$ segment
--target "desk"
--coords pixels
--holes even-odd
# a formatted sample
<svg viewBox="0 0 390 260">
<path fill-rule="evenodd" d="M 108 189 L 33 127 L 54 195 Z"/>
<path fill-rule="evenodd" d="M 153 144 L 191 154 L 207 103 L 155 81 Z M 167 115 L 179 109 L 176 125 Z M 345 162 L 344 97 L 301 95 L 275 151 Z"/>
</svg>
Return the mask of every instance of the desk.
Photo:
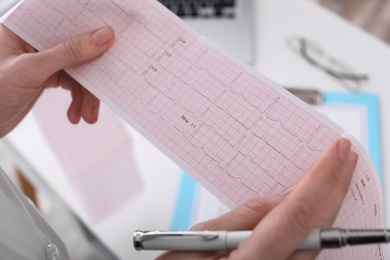
<svg viewBox="0 0 390 260">
<path fill-rule="evenodd" d="M 310 1 L 304 0 L 289 1 L 285 0 L 263 0 L 258 2 L 257 36 L 257 54 L 255 67 L 262 73 L 279 84 L 286 86 L 314 87 L 323 90 L 334 90 L 340 91 L 344 89 L 342 85 L 318 69 L 310 65 L 298 55 L 290 50 L 286 44 L 286 38 L 293 35 L 304 36 L 320 44 L 328 54 L 350 64 L 359 72 L 369 73 L 370 81 L 363 86 L 363 91 L 376 93 L 380 99 L 380 107 L 382 130 L 383 182 L 385 205 L 390 195 L 390 179 L 386 172 L 390 169 L 390 161 L 386 160 L 390 153 L 390 138 L 388 134 L 390 130 L 390 100 L 390 76 L 389 72 L 390 60 L 390 46 L 335 14 Z M 386 222 L 390 224 L 390 207 L 386 207 Z"/>
<path fill-rule="evenodd" d="M 390 102 L 382 102 L 390 91 L 386 85 L 390 83 L 389 71 L 390 65 L 390 49 L 387 45 L 314 3 L 307 0 L 259 0 L 256 4 L 258 14 L 256 24 L 257 36 L 257 50 L 255 67 L 271 79 L 283 85 L 316 87 L 322 90 L 342 90 L 341 86 L 320 71 L 308 65 L 299 57 L 288 49 L 285 44 L 286 37 L 295 34 L 304 35 L 322 44 L 330 54 L 354 65 L 357 70 L 369 73 L 372 80 L 365 86 L 364 91 L 370 91 L 378 93 L 382 99 L 381 106 L 383 127 L 381 132 L 388 133 L 390 128 Z M 52 155 L 39 130 L 33 117 L 29 115 L 6 139 L 35 170 L 38 178 L 53 188 L 64 201 L 109 248 L 121 259 L 150 259 L 156 256 L 157 252 L 136 252 L 132 246 L 132 232 L 136 229 L 160 229 L 169 228 L 179 179 L 179 168 L 129 127 L 130 132 L 134 139 L 134 148 L 137 153 L 137 162 L 145 182 L 146 187 L 144 192 L 110 217 L 96 224 L 91 223 L 65 176 L 56 159 Z M 383 154 L 384 158 L 389 154 L 390 140 L 388 136 L 383 135 Z M 390 187 L 390 179 L 384 174 L 384 187 Z M 384 160 L 383 172 L 390 168 L 389 162 Z M 157 158 L 153 163 L 148 162 L 149 157 Z M 385 199 L 389 193 L 385 188 Z M 159 200 L 154 200 L 157 195 Z M 389 211 L 385 215 L 389 217 Z"/>
</svg>

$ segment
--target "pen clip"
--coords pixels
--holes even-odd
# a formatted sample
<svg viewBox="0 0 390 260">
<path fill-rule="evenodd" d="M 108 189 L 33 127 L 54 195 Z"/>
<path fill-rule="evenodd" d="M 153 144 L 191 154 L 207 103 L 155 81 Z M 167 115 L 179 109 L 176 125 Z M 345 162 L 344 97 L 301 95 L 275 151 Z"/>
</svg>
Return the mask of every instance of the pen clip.
<svg viewBox="0 0 390 260">
<path fill-rule="evenodd" d="M 143 241 L 151 239 L 162 236 L 166 237 L 167 236 L 171 236 L 175 237 L 180 236 L 198 236 L 203 238 L 206 240 L 212 240 L 218 238 L 218 234 L 217 232 L 207 231 L 145 231 L 142 236 L 143 240 Z"/>
</svg>

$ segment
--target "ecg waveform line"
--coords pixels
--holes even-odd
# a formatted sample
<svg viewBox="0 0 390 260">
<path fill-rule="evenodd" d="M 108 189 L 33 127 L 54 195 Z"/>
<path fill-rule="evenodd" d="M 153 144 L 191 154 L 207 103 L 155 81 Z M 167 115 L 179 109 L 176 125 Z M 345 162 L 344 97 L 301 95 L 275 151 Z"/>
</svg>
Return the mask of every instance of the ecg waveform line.
<svg viewBox="0 0 390 260">
<path fill-rule="evenodd" d="M 174 47 L 174 53 L 164 49 L 167 43 L 147 27 L 148 23 L 137 19 L 138 14 L 132 13 L 127 17 L 119 20 L 121 24 L 129 25 L 129 30 L 116 29 L 126 42 L 130 41 L 133 46 L 147 57 L 145 61 L 149 61 L 149 68 L 143 73 L 143 77 L 149 87 L 144 86 L 138 91 L 133 89 L 128 91 L 154 114 L 164 120 L 170 119 L 165 116 L 175 105 L 167 105 L 175 101 L 187 111 L 182 121 L 186 122 L 189 112 L 201 120 L 197 122 L 208 126 L 208 128 L 199 126 L 188 130 L 193 130 L 190 136 L 186 134 L 185 128 L 177 126 L 174 122 L 169 122 L 173 129 L 178 129 L 184 136 L 191 137 L 191 143 L 196 143 L 195 147 L 200 149 L 223 169 L 238 152 L 243 153 L 238 148 L 237 152 L 233 147 L 240 147 L 242 142 L 247 138 L 247 130 L 244 126 L 245 122 L 230 115 L 223 110 L 212 112 L 214 102 L 218 102 L 229 89 L 234 93 L 234 85 L 245 80 L 241 70 L 229 69 L 238 67 L 233 62 L 212 50 L 205 48 L 195 60 L 186 67 L 181 67 L 179 72 L 170 70 L 177 61 L 181 61 L 181 64 L 185 64 L 186 57 L 181 54 L 197 44 L 191 44 L 180 52 Z M 282 162 L 281 156 L 285 159 L 292 158 L 300 146 L 294 147 L 289 156 L 278 150 L 276 136 L 269 138 L 265 132 L 260 134 L 262 119 L 270 119 L 279 124 L 279 130 L 274 128 L 275 133 L 281 129 L 285 131 L 284 138 L 288 132 L 291 136 L 290 141 L 295 137 L 302 140 L 289 131 L 275 113 L 277 109 L 272 110 L 281 97 L 276 95 L 275 99 L 266 98 L 272 102 L 265 107 L 258 107 L 260 113 L 255 113 L 257 121 L 251 122 L 251 135 L 263 141 L 271 149 L 266 153 L 258 153 L 262 156 L 256 156 L 248 151 L 246 155 L 250 158 L 265 158 L 270 155 Z M 130 69 L 134 70 L 134 66 L 127 67 L 121 58 L 115 67 L 107 63 L 98 62 L 105 65 L 98 65 L 100 71 L 108 77 L 116 81 L 124 90 L 130 83 L 122 77 Z M 171 74 L 178 80 L 169 93 L 175 93 L 176 97 L 166 96 L 163 89 L 168 83 L 161 80 L 161 74 L 166 82 L 166 72 Z M 121 18 L 125 12 L 118 4 L 104 6 Z M 199 132 L 207 129 L 213 129 L 208 133 L 214 133 L 205 142 L 198 138 Z M 177 47 L 181 43 L 189 43 L 180 36 L 170 46 Z M 93 11 L 94 6 L 84 5 L 84 9 L 89 14 Z M 218 154 L 225 150 L 233 150 L 232 154 L 226 157 L 226 153 Z M 225 144 L 221 148 L 217 145 L 225 142 L 233 148 L 227 149 Z M 112 60 L 109 55 L 115 56 L 114 51 L 105 56 L 108 60 Z M 164 67 L 164 63 L 168 58 L 172 60 Z M 232 108 L 228 105 L 224 108 L 229 112 Z M 244 92 L 238 92 L 244 100 Z M 156 60 L 160 66 L 152 65 Z M 212 118 L 206 118 L 211 112 Z M 204 131 L 202 136 L 208 136 Z M 102 21 L 106 21 L 103 15 Z M 288 147 L 287 143 L 282 147 Z M 271 145 L 273 139 L 275 143 Z M 215 124 L 217 120 L 221 121 Z"/>
</svg>

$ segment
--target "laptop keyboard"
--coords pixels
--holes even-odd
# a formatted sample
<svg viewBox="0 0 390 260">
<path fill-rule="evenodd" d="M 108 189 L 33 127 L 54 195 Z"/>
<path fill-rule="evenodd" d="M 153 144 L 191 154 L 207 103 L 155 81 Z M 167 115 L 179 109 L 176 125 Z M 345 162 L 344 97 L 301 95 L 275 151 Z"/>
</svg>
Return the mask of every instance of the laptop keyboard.
<svg viewBox="0 0 390 260">
<path fill-rule="evenodd" d="M 157 0 L 169 9 L 178 16 L 183 18 L 187 17 L 200 18 L 235 18 L 235 12 L 236 0 Z"/>
</svg>

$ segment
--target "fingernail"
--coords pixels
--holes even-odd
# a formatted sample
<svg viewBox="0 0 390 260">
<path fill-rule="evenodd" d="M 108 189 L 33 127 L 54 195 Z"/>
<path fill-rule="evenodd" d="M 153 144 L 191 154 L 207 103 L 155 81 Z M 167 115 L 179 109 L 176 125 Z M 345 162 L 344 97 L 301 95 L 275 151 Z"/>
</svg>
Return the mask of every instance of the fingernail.
<svg viewBox="0 0 390 260">
<path fill-rule="evenodd" d="M 74 119 L 75 119 L 74 123 L 77 124 L 79 123 L 81 116 L 81 115 L 80 111 L 76 111 L 74 114 Z"/>
<path fill-rule="evenodd" d="M 92 112 L 92 116 L 95 118 L 93 119 L 98 119 L 99 111 L 99 106 L 94 106 L 96 107 L 93 107 Z"/>
<path fill-rule="evenodd" d="M 341 157 L 346 161 L 348 161 L 349 153 L 351 149 L 351 142 L 347 139 L 343 138 L 339 141 L 338 146 L 338 152 Z"/>
<path fill-rule="evenodd" d="M 294 188 L 296 186 L 292 186 L 288 188 L 280 193 L 280 197 L 281 196 L 285 197 L 289 195 Z"/>
<path fill-rule="evenodd" d="M 114 34 L 112 29 L 111 28 L 107 26 L 108 27 L 103 27 L 99 29 L 98 29 L 92 33 L 92 37 L 94 41 L 97 46 L 101 46 L 104 45 L 112 40 Z"/>
<path fill-rule="evenodd" d="M 357 153 L 353 152 L 351 152 L 350 154 L 349 152 L 348 159 L 348 165 L 350 168 L 351 169 L 355 169 L 358 159 L 358 157 Z"/>
</svg>

